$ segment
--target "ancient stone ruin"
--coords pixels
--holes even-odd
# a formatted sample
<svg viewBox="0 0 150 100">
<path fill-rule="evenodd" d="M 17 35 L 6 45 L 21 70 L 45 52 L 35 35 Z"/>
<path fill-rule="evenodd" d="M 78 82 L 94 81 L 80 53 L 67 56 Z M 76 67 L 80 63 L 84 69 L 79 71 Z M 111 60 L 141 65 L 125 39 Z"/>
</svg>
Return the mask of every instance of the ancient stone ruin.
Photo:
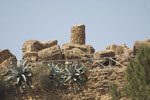
<svg viewBox="0 0 150 100">
<path fill-rule="evenodd" d="M 106 47 L 106 50 L 100 50 L 95 52 L 95 50 L 93 46 L 89 45 L 86 44 L 86 40 L 85 26 L 84 24 L 80 24 L 73 26 L 71 29 L 71 36 L 70 43 L 64 43 L 61 48 L 57 40 L 51 40 L 42 42 L 37 40 L 26 40 L 22 46 L 22 58 L 34 63 L 36 62 L 58 60 L 65 60 L 63 61 L 70 60 L 79 60 L 83 58 L 88 58 L 95 59 L 92 61 L 84 61 L 84 64 L 89 67 L 88 80 L 87 84 L 87 89 L 84 90 L 85 96 L 80 93 L 81 94 L 74 94 L 70 93 L 61 95 L 60 99 L 57 100 L 79 100 L 79 95 L 84 100 L 111 100 L 111 97 L 109 93 L 109 87 L 110 83 L 115 82 L 117 83 L 119 88 L 123 88 L 126 83 L 125 77 L 124 76 L 124 72 L 130 59 L 127 57 L 131 57 L 133 56 L 137 53 L 139 48 L 144 45 L 150 46 L 150 40 L 140 41 L 136 41 L 134 44 L 133 48 L 128 48 L 125 43 L 122 46 L 114 44 L 111 45 Z M 0 67 L 3 68 L 3 66 L 9 66 L 12 61 L 17 63 L 17 60 L 15 56 L 7 49 L 3 50 L 0 50 Z M 116 61 L 120 63 L 119 64 L 115 62 L 114 67 L 110 67 L 106 66 L 110 63 L 108 57 L 112 58 Z M 36 100 L 46 100 L 48 99 L 44 99 L 44 95 L 39 92 L 41 90 L 37 90 L 39 91 L 32 95 L 35 95 L 42 98 Z M 127 100 L 125 96 L 120 100 Z"/>
<path fill-rule="evenodd" d="M 85 43 L 86 39 L 85 30 L 85 25 L 83 24 L 78 24 L 74 26 L 71 28 L 71 36 L 70 43 L 66 43 L 62 45 L 62 53 L 64 57 L 64 59 L 81 59 L 83 57 L 91 57 L 95 51 L 95 49 L 90 45 L 86 45 Z"/>
<path fill-rule="evenodd" d="M 95 51 L 95 49 L 90 45 L 86 45 L 85 43 L 86 39 L 85 30 L 85 25 L 83 24 L 78 24 L 74 26 L 71 28 L 71 36 L 70 43 L 66 43 L 62 45 L 62 52 L 64 56 L 64 59 L 81 59 L 83 57 L 91 57 Z"/>
<path fill-rule="evenodd" d="M 58 60 L 69 59 L 81 59 L 83 57 L 91 57 L 95 51 L 95 49 L 90 45 L 86 45 L 85 42 L 85 25 L 83 24 L 79 24 L 74 26 L 71 28 L 71 39 L 70 43 L 66 43 L 62 45 L 62 48 L 59 47 L 57 40 L 53 40 L 42 42 L 41 42 L 37 40 L 29 40 L 24 43 L 22 47 L 22 53 L 23 51 L 22 58 L 25 59 L 26 59 L 33 62 L 38 61 Z"/>
<path fill-rule="evenodd" d="M 34 62 L 44 60 L 57 60 L 62 59 L 62 55 L 60 47 L 58 44 L 57 40 L 53 40 L 42 42 L 35 40 L 29 40 L 25 42 L 22 47 L 22 53 L 23 51 L 22 58 L 25 59 L 26 59 L 32 62 Z"/>
<path fill-rule="evenodd" d="M 85 31 L 85 25 L 83 24 L 78 24 L 74 26 L 71 28 L 71 36 L 70 43 L 74 44 L 78 44 L 82 45 L 83 44 L 84 45 L 86 40 Z"/>
<path fill-rule="evenodd" d="M 102 50 L 95 52 L 95 50 L 93 46 L 89 45 L 86 44 L 86 40 L 85 25 L 83 24 L 78 24 L 76 25 L 71 27 L 71 34 L 70 43 L 64 43 L 60 49 L 60 46 L 57 40 L 51 40 L 42 42 L 37 40 L 29 40 L 25 41 L 22 47 L 22 58 L 25 59 L 26 59 L 32 62 L 41 61 L 57 60 L 74 59 L 89 58 L 100 59 L 104 57 L 126 57 L 135 55 L 139 47 L 143 45 L 150 45 L 150 41 L 149 39 L 144 41 L 136 41 L 134 44 L 133 48 L 128 48 L 125 43 L 122 46 L 114 44 L 111 45 L 106 47 L 106 50 Z M 1 65 L 4 60 L 7 60 L 3 58 L 7 58 L 8 59 L 11 54 L 9 53 L 0 53 L 3 55 L 7 55 L 5 56 L 1 56 L 0 59 L 0 63 Z M 122 58 L 119 58 L 115 59 L 123 63 L 127 60 Z M 1 52 L 8 51 L 10 50 L 1 50 Z M 16 59 L 15 55 L 14 57 L 13 55 L 13 59 Z"/>
</svg>

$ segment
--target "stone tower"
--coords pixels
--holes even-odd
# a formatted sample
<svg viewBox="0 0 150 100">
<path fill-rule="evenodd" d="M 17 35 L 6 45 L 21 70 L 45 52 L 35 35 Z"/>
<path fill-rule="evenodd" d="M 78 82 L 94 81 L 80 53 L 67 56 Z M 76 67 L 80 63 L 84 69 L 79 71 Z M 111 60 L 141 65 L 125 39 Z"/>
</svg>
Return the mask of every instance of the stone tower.
<svg viewBox="0 0 150 100">
<path fill-rule="evenodd" d="M 83 24 L 78 24 L 74 26 L 71 28 L 71 36 L 70 43 L 84 45 L 85 43 L 85 38 L 86 40 L 85 33 L 85 25 Z"/>
</svg>

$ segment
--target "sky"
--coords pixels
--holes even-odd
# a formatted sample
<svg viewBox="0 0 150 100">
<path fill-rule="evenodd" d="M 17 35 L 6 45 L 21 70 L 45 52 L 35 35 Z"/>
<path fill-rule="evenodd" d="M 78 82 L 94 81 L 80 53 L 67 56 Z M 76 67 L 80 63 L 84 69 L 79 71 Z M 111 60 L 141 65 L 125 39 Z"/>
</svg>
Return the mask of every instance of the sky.
<svg viewBox="0 0 150 100">
<path fill-rule="evenodd" d="M 135 41 L 141 41 L 145 40 L 149 38 L 150 40 L 150 0 L 0 0 L 0 49 L 9 49 L 18 59 L 22 59 L 22 47 L 23 43 L 27 40 L 35 40 L 44 41 L 53 40 L 57 40 L 60 47 L 65 43 L 70 43 L 70 30 L 73 25 L 80 24 L 86 24 L 86 44 L 91 45 L 95 48 L 96 51 L 105 50 L 106 46 L 114 44 L 121 45 L 126 43 L 128 47 L 132 48 Z"/>
</svg>

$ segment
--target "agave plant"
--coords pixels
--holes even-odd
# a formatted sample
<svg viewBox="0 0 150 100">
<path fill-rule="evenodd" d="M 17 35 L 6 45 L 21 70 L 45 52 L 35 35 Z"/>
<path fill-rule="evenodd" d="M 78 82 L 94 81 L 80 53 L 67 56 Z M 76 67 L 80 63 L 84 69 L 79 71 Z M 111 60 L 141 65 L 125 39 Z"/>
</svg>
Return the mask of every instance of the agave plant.
<svg viewBox="0 0 150 100">
<path fill-rule="evenodd" d="M 66 83 L 65 85 L 65 81 L 67 78 L 67 72 L 66 74 L 64 67 L 63 69 L 63 65 L 57 64 L 56 65 L 53 63 L 49 64 L 48 63 L 48 67 L 50 68 L 50 73 L 49 77 L 52 82 L 56 82 L 54 83 L 60 88 L 61 88 L 65 87 Z"/>
<path fill-rule="evenodd" d="M 65 65 L 56 64 L 56 65 L 52 63 L 50 64 L 48 64 L 48 66 L 50 69 L 50 74 L 49 76 L 51 81 L 56 83 L 58 87 L 65 87 L 67 85 L 71 85 L 74 92 L 77 91 L 78 88 L 81 92 L 82 88 L 81 88 L 84 82 L 87 81 L 87 75 L 85 73 L 85 69 L 84 65 L 79 62 L 77 63 L 76 63 L 69 65 L 63 66 Z"/>
<path fill-rule="evenodd" d="M 29 88 L 31 88 L 30 83 L 31 85 L 32 80 L 31 82 L 31 66 L 28 62 L 27 60 L 21 60 L 23 61 L 19 61 L 16 63 L 11 63 L 11 66 L 8 67 L 8 71 L 4 76 L 5 80 L 10 83 L 15 85 L 15 86 L 19 87 L 23 85 L 24 85 Z"/>
<path fill-rule="evenodd" d="M 79 88 L 80 92 L 84 93 L 82 92 L 82 88 L 83 84 L 87 81 L 87 75 L 85 73 L 85 69 L 84 65 L 79 62 L 77 63 L 73 63 L 75 64 L 69 65 L 67 66 L 66 71 L 68 72 L 68 76 L 66 80 L 65 81 L 65 82 L 69 82 L 71 84 L 73 91 L 74 92 L 78 90 Z"/>
</svg>

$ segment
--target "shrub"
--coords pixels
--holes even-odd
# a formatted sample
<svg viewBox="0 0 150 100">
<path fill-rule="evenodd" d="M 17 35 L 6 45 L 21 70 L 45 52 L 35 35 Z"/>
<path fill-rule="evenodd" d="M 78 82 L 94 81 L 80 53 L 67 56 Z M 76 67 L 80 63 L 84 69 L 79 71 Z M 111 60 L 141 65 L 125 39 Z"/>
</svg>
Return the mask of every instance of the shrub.
<svg viewBox="0 0 150 100">
<path fill-rule="evenodd" d="M 112 97 L 112 100 L 119 100 L 120 98 L 120 91 L 119 93 L 117 84 L 113 83 L 111 84 L 110 85 L 110 93 Z"/>
<path fill-rule="evenodd" d="M 129 63 L 127 68 L 125 72 L 125 75 L 128 82 L 128 85 L 126 87 L 126 91 L 129 96 L 130 96 L 131 100 L 150 100 L 150 48 L 144 46 L 139 49 L 138 53 L 134 59 L 135 60 L 133 60 Z"/>
</svg>

